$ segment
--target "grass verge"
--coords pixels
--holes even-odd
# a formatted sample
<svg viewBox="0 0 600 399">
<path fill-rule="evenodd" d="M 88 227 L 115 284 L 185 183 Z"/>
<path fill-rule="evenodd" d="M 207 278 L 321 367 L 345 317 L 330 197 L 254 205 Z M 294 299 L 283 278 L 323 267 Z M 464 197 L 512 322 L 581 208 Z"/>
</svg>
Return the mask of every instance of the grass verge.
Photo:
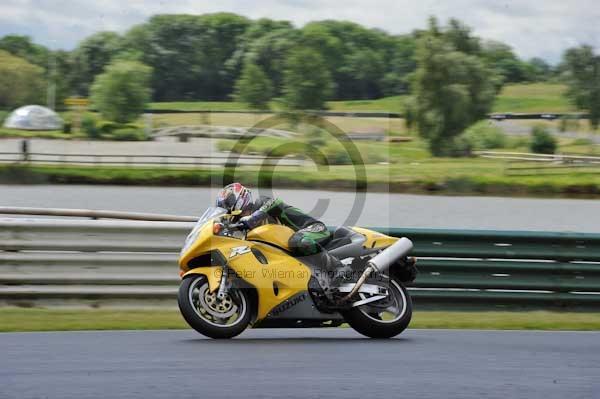
<svg viewBox="0 0 600 399">
<path fill-rule="evenodd" d="M 22 130 L 6 128 L 0 128 L 0 138 L 36 138 L 59 139 L 70 139 L 84 137 L 81 135 L 77 135 L 65 133 L 61 131 L 36 131 Z"/>
<path fill-rule="evenodd" d="M 256 167 L 240 167 L 235 170 L 227 168 L 199 169 L 187 169 L 75 166 L 34 166 L 19 164 L 0 166 L 0 184 L 97 184 L 163 186 L 209 186 L 233 179 L 244 181 L 247 185 L 264 187 L 269 186 L 310 189 L 341 190 L 356 190 L 357 185 L 372 191 L 424 194 L 475 195 L 550 197 L 594 198 L 600 197 L 600 180 L 597 173 L 567 172 L 563 175 L 545 174 L 530 176 L 505 176 L 503 161 L 478 158 L 468 159 L 436 159 L 414 160 L 407 157 L 395 165 L 365 165 L 366 180 L 358 180 L 353 165 L 330 166 L 326 172 L 293 166 L 274 169 L 267 167 L 260 170 Z"/>
<path fill-rule="evenodd" d="M 189 329 L 177 310 L 137 310 L 81 309 L 1 308 L 0 313 L 0 332 L 39 331 L 107 330 Z M 410 328 L 451 329 L 488 329 L 511 330 L 562 330 L 595 331 L 600 330 L 600 313 L 571 313 L 544 311 L 516 312 L 453 312 L 421 311 L 414 313 Z"/>
<path fill-rule="evenodd" d="M 600 331 L 600 313 L 581 313 L 546 311 L 533 311 L 513 312 L 501 311 L 479 312 L 456 312 L 422 311 L 415 312 L 410 326 L 414 328 L 449 329 L 489 329 L 512 330 L 563 330 L 586 331 Z"/>
</svg>

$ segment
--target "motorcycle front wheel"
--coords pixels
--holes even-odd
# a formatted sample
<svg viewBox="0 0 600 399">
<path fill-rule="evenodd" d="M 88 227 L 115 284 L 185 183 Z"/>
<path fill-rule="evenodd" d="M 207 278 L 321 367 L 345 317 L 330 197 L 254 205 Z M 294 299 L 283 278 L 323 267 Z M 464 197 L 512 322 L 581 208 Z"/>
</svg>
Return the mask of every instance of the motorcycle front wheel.
<svg viewBox="0 0 600 399">
<path fill-rule="evenodd" d="M 398 279 L 392 276 L 389 282 L 389 298 L 384 305 L 380 305 L 376 302 L 355 307 L 344 312 L 343 315 L 347 323 L 354 329 L 361 334 L 371 338 L 391 338 L 403 332 L 408 326 L 412 317 L 412 301 L 406 289 Z"/>
<path fill-rule="evenodd" d="M 224 298 L 219 299 L 216 292 L 210 292 L 207 277 L 200 275 L 193 275 L 185 278 L 181 283 L 178 294 L 178 302 L 179 308 L 186 322 L 199 333 L 211 338 L 220 339 L 232 338 L 238 335 L 246 329 L 250 321 L 250 299 L 247 293 L 243 290 L 231 288 Z"/>
</svg>

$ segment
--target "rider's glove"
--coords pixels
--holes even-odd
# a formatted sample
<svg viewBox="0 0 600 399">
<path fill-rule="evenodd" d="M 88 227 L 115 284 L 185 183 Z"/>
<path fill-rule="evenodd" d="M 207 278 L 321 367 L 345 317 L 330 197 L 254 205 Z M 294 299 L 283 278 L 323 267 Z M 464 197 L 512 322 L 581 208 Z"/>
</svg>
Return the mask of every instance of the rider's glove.
<svg viewBox="0 0 600 399">
<path fill-rule="evenodd" d="M 245 216 L 241 218 L 240 217 L 239 223 L 243 225 L 243 227 L 247 230 L 251 229 L 251 225 L 250 220 L 251 222 L 251 216 Z"/>
</svg>

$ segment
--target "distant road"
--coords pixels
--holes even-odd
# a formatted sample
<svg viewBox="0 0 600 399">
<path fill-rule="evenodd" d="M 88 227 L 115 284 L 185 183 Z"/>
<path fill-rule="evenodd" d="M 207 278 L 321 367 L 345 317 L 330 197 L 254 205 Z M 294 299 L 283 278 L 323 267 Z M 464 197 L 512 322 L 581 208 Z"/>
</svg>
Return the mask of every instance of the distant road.
<svg viewBox="0 0 600 399">
<path fill-rule="evenodd" d="M 154 141 L 126 142 L 78 140 L 29 139 L 29 162 L 33 164 L 37 163 L 46 164 L 50 163 L 59 164 L 96 164 L 107 163 L 111 165 L 122 165 L 161 166 L 169 164 L 179 167 L 222 167 L 229 158 L 229 153 L 219 151 L 216 147 L 217 139 L 207 138 L 191 138 L 189 142 L 183 143 L 172 137 L 163 137 Z M 0 161 L 10 163 L 21 159 L 21 147 L 23 139 L 0 139 L 0 153 L 14 153 L 0 156 Z M 239 164 L 260 165 L 265 157 L 261 155 L 242 155 L 238 161 Z M 302 160 L 285 159 L 279 161 L 277 165 L 296 165 L 301 164 Z"/>
<path fill-rule="evenodd" d="M 548 199 L 481 197 L 437 196 L 370 193 L 357 223 L 364 226 L 442 228 L 530 230 L 600 232 L 600 200 Z M 213 205 L 217 189 L 184 187 L 169 188 L 153 187 L 55 185 L 0 185 L 0 206 L 25 206 L 102 209 L 192 215 L 200 215 L 207 206 Z M 316 205 L 318 200 L 329 201 L 329 205 L 324 213 L 316 211 L 328 225 L 338 225 L 346 222 L 356 196 L 348 192 L 297 190 L 276 190 L 274 194 L 294 205 L 309 211 Z"/>
<path fill-rule="evenodd" d="M 181 143 L 173 138 L 165 138 L 158 141 L 124 142 L 115 141 L 40 139 L 29 139 L 29 152 L 76 154 L 87 154 L 110 155 L 130 154 L 169 155 L 204 156 L 210 155 L 216 152 L 215 146 L 217 139 L 199 138 L 191 139 L 189 143 Z M 0 152 L 20 152 L 22 139 L 16 138 L 12 139 L 4 139 L 0 140 Z"/>
<path fill-rule="evenodd" d="M 68 399 L 101 398 L 141 398 L 145 399 L 182 398 L 350 398 L 502 398 L 584 399 L 600 398 L 600 332 L 563 332 L 410 330 L 393 340 L 366 340 L 350 329 L 315 330 L 311 329 L 281 330 L 249 330 L 234 340 L 220 341 L 205 339 L 193 331 L 85 332 L 0 334 L 0 397 L 4 399 L 52 398 Z"/>
<path fill-rule="evenodd" d="M 530 137 L 532 128 L 530 125 L 521 124 L 517 122 L 509 120 L 504 120 L 502 121 L 495 121 L 491 122 L 496 126 L 503 130 L 505 134 L 520 136 L 525 136 Z M 552 126 L 548 127 L 549 132 L 559 137 L 574 139 L 586 139 L 591 141 L 596 144 L 600 144 L 600 137 L 594 134 L 590 134 L 589 132 L 567 131 L 561 132 L 556 128 Z"/>
</svg>

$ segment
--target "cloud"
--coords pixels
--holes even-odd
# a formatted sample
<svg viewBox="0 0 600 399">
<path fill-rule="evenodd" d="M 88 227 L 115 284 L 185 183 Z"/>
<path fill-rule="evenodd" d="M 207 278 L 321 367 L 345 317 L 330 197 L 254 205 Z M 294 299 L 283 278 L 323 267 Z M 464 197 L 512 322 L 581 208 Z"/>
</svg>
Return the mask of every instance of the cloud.
<svg viewBox="0 0 600 399">
<path fill-rule="evenodd" d="M 417 2 L 404 0 L 344 0 L 257 0 L 250 2 L 239 0 L 221 0 L 217 2 L 200 2 L 192 0 L 165 1 L 145 0 L 108 0 L 96 1 L 56 0 L 4 0 L 0 6 L 0 36 L 11 33 L 26 34 L 32 36 L 36 42 L 55 48 L 71 49 L 86 36 L 98 31 L 109 30 L 123 32 L 132 26 L 143 22 L 152 15 L 160 13 L 186 13 L 197 14 L 222 11 L 234 12 L 253 18 L 264 17 L 289 20 L 300 26 L 312 20 L 335 19 L 351 20 L 369 27 L 380 28 L 392 33 L 406 33 L 425 26 L 427 18 L 434 14 L 443 21 L 453 17 L 461 20 L 473 28 L 476 34 L 484 38 L 502 41 L 512 46 L 519 55 L 526 58 L 537 56 L 556 62 L 566 48 L 585 43 L 600 48 L 600 8 L 594 0 L 573 0 L 567 1 L 549 0 L 542 2 L 535 0 L 506 0 L 502 1 L 486 0 L 421 0 Z"/>
</svg>

